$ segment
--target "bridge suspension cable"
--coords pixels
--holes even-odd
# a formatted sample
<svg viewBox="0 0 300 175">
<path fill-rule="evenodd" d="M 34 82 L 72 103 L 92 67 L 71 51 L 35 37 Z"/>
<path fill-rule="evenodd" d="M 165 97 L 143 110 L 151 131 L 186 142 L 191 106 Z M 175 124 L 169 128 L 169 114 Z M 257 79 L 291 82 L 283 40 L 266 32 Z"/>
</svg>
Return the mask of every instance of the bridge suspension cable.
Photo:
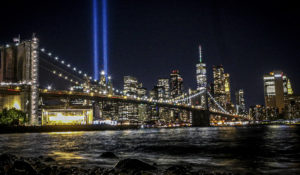
<svg viewBox="0 0 300 175">
<path fill-rule="evenodd" d="M 70 77 L 71 77 L 78 80 L 79 81 L 83 81 L 81 82 L 85 81 L 84 78 L 81 77 L 74 74 L 70 72 L 65 70 L 65 69 L 61 67 L 56 65 L 48 60 L 42 57 L 40 57 L 41 62 L 43 62 L 47 65 L 43 66 L 42 64 L 38 65 L 45 70 L 46 70 L 53 73 L 53 71 L 61 72 L 62 73 L 69 76 Z M 53 67 L 52 69 L 49 67 Z"/>
<path fill-rule="evenodd" d="M 59 67 L 60 70 L 64 70 L 63 71 L 59 72 L 54 70 L 51 71 L 52 73 L 57 75 L 62 78 L 69 81 L 74 84 L 79 85 L 79 81 L 75 81 L 71 78 L 62 73 L 61 72 L 66 72 L 71 75 L 79 79 L 84 81 L 84 79 L 85 78 L 89 78 L 87 79 L 92 80 L 92 76 L 90 76 L 86 73 L 74 66 L 71 66 L 71 64 L 66 62 L 58 57 L 59 56 L 52 56 L 54 55 L 50 52 L 47 53 L 45 49 L 43 47 L 41 50 L 42 54 L 43 53 L 52 58 L 53 58 L 53 60 L 59 63 L 70 70 L 71 70 L 77 74 L 84 77 L 84 78 L 80 78 L 77 76 L 68 72 L 63 69 Z M 166 102 L 175 102 L 173 103 L 183 102 L 189 100 L 193 98 L 201 95 L 205 93 L 206 92 L 212 100 L 223 113 L 229 114 L 213 97 L 206 89 L 204 89 L 190 96 L 180 99 L 174 99 L 166 100 Z M 112 90 L 120 95 L 126 95 L 122 93 L 124 92 L 123 91 L 115 88 Z M 98 81 L 95 79 L 91 82 L 99 84 L 99 81 Z M 93 87 L 92 87 L 88 90 L 93 91 Z M 154 102 L 158 102 L 158 100 L 151 100 Z M 150 99 L 149 97 L 145 97 L 145 99 Z M 109 86 L 105 84 L 104 84 L 104 86 Z"/>
<path fill-rule="evenodd" d="M 92 78 L 91 76 L 87 76 L 89 75 L 76 67 L 71 65 L 71 64 L 66 62 L 66 61 L 61 59 L 57 56 L 52 56 L 54 55 L 50 52 L 46 53 L 46 51 L 43 47 L 41 50 L 42 53 L 44 53 L 58 63 L 59 63 L 65 67 L 81 76 L 86 77 L 91 80 Z M 97 80 L 94 80 L 94 82 L 97 82 Z"/>
<path fill-rule="evenodd" d="M 206 90 L 204 89 L 202 90 L 201 90 L 198 92 L 192 95 L 185 98 L 180 99 L 176 100 L 170 100 L 173 101 L 176 103 L 186 101 L 198 96 L 203 95 L 201 94 L 205 93 Z"/>
<path fill-rule="evenodd" d="M 90 79 L 88 80 L 92 80 L 92 76 L 90 76 L 86 73 L 74 66 L 71 66 L 71 64 L 66 62 L 58 57 L 59 56 L 52 56 L 54 55 L 50 52 L 47 53 L 45 49 L 43 48 L 42 47 L 41 52 L 45 54 L 51 58 L 58 63 L 59 63 L 70 70 L 84 77 Z M 113 87 L 113 91 L 118 94 L 123 94 L 122 90 L 121 90 L 114 88 Z M 69 71 L 64 71 L 73 76 L 84 81 L 84 78 L 80 78 L 77 76 L 68 72 Z M 92 82 L 95 83 L 99 84 L 99 81 L 98 81 L 94 79 Z M 64 69 L 60 68 L 58 69 L 62 70 Z M 60 73 L 56 75 L 59 75 L 63 73 Z M 104 86 L 107 86 L 105 83 Z M 92 91 L 92 87 L 90 90 Z M 51 71 L 52 73 L 54 72 L 52 71 Z M 79 84 L 78 82 L 77 84 Z"/>
<path fill-rule="evenodd" d="M 226 111 L 214 98 L 210 93 L 208 90 L 207 93 L 212 100 L 217 106 L 221 111 L 227 114 L 228 114 L 230 113 Z"/>
<path fill-rule="evenodd" d="M 56 70 L 51 70 L 48 68 L 44 66 L 41 66 L 40 64 L 41 69 L 42 67 L 43 69 L 48 71 L 52 73 L 60 78 L 65 79 L 65 80 L 77 85 L 80 85 L 80 82 L 77 80 L 75 80 L 63 73 Z"/>
</svg>

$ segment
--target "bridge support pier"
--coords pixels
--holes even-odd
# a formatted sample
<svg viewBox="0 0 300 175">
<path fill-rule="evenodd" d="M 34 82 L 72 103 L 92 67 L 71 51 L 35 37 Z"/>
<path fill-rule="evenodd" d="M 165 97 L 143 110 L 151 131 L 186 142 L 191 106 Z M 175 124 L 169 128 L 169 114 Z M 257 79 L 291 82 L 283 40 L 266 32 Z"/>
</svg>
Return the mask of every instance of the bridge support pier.
<svg viewBox="0 0 300 175">
<path fill-rule="evenodd" d="M 98 103 L 97 101 L 93 103 L 93 120 L 99 120 L 100 118 L 100 110 L 99 101 Z"/>
<path fill-rule="evenodd" d="M 192 113 L 192 126 L 196 127 L 199 126 L 210 126 L 210 112 L 207 110 L 193 110 Z"/>
</svg>

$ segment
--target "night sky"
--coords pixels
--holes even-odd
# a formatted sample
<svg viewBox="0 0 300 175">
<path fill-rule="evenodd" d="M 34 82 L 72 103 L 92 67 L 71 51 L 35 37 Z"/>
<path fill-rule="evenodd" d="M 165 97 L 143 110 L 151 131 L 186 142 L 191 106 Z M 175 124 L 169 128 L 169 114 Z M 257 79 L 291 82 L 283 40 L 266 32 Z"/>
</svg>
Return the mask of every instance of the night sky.
<svg viewBox="0 0 300 175">
<path fill-rule="evenodd" d="M 276 70 L 282 70 L 291 80 L 294 91 L 299 94 L 300 84 L 299 74 L 300 40 L 300 12 L 296 2 L 284 1 L 258 1 L 222 0 L 218 1 L 210 0 L 205 1 L 197 0 L 193 1 L 161 0 L 108 0 L 109 73 L 113 76 L 114 86 L 121 88 L 123 83 L 123 76 L 130 75 L 137 77 L 149 91 L 160 77 L 169 77 L 171 70 L 178 69 L 183 76 L 185 89 L 196 88 L 195 65 L 198 61 L 198 45 L 201 44 L 203 49 L 203 60 L 208 66 L 208 72 L 209 82 L 212 82 L 212 66 L 222 64 L 226 72 L 230 74 L 232 99 L 234 100 L 234 92 L 238 89 L 244 89 L 247 106 L 255 104 L 264 104 L 263 95 L 263 74 Z M 93 70 L 92 9 L 92 0 L 72 0 L 30 1 L 11 0 L 1 2 L 0 7 L 1 22 L 0 27 L 0 44 L 11 42 L 19 33 L 23 39 L 29 39 L 35 32 L 40 39 L 41 47 L 51 50 L 54 54 L 92 74 Z M 99 14 L 101 17 L 101 5 L 99 1 Z M 99 43 L 99 48 L 102 48 L 100 34 Z M 101 34 L 101 19 L 99 25 Z"/>
</svg>

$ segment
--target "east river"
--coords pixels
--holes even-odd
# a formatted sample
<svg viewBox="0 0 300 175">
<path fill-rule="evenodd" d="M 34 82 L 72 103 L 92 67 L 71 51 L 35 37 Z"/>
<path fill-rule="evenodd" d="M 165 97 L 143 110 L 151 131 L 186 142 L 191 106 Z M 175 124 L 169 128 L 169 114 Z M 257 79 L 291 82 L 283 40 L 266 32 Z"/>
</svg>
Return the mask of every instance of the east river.
<svg viewBox="0 0 300 175">
<path fill-rule="evenodd" d="M 193 128 L 155 129 L 126 130 L 120 131 L 67 132 L 4 134 L 0 134 L 0 153 L 10 153 L 26 157 L 51 156 L 60 164 L 67 166 L 79 166 L 87 168 L 95 166 L 112 167 L 116 164 L 118 160 L 100 158 L 101 153 L 107 151 L 111 151 L 121 158 L 136 158 L 151 164 L 155 163 L 159 168 L 163 168 L 173 165 L 178 165 L 189 164 L 193 169 L 217 170 L 232 172 L 243 173 L 250 172 L 256 174 L 260 173 L 273 174 L 300 174 L 300 126 L 288 126 L 284 125 L 278 126 L 272 126 L 248 127 L 215 127 Z"/>
</svg>

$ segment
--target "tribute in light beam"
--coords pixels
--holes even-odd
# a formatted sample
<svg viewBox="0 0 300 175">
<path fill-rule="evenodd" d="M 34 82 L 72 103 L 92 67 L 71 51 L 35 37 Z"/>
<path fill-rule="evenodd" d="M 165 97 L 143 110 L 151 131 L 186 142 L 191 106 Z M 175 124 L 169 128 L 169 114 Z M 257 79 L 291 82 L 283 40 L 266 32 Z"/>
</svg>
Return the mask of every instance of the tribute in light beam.
<svg viewBox="0 0 300 175">
<path fill-rule="evenodd" d="M 93 0 L 93 47 L 94 51 L 93 53 L 94 69 L 94 79 L 98 80 L 99 78 L 99 60 L 98 55 L 99 57 L 98 50 L 98 7 L 97 0 Z"/>
<path fill-rule="evenodd" d="M 107 34 L 108 36 L 107 31 L 107 0 L 102 0 L 102 27 L 103 43 L 103 67 L 106 74 L 105 75 L 107 80 L 108 70 L 108 47 Z"/>
</svg>

